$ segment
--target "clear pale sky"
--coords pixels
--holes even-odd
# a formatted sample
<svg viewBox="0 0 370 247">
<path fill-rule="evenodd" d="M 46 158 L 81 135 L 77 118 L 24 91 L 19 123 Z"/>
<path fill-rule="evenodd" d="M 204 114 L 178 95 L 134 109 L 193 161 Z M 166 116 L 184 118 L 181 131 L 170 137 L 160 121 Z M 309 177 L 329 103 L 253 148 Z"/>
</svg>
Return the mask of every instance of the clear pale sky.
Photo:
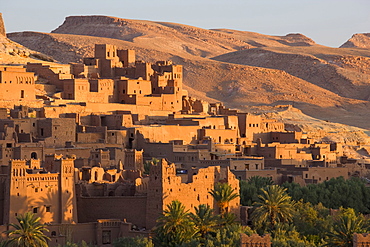
<svg viewBox="0 0 370 247">
<path fill-rule="evenodd" d="M 271 35 L 284 35 L 290 33 L 301 33 L 313 39 L 316 43 L 333 47 L 338 47 L 350 38 L 354 33 L 370 33 L 370 0 L 74 0 L 73 0 L 0 0 L 0 10 L 3 14 L 7 32 L 26 31 L 32 31 L 49 32 L 62 24 L 66 16 L 77 15 L 105 15 L 131 19 L 173 22 L 209 29 L 214 28 L 226 28 L 247 31 L 251 31 Z"/>
</svg>

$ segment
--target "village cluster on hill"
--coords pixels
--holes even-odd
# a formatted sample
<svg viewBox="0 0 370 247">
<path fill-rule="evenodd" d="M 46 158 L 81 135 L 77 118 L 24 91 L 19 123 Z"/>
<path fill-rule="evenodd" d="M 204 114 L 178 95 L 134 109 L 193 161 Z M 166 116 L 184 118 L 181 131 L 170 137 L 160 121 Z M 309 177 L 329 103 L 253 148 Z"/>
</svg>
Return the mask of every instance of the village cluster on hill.
<svg viewBox="0 0 370 247">
<path fill-rule="evenodd" d="M 8 223 L 15 223 L 17 215 L 30 211 L 38 215 L 49 227 L 50 247 L 66 242 L 66 231 L 73 231 L 73 240 L 77 242 L 83 240 L 101 245 L 110 243 L 118 237 L 143 235 L 147 236 L 156 223 L 156 219 L 170 202 L 177 199 L 190 210 L 201 204 L 207 204 L 217 208 L 217 204 L 209 193 L 219 181 L 228 183 L 235 191 L 239 191 L 239 180 L 245 180 L 254 176 L 269 177 L 276 183 L 295 182 L 303 185 L 322 182 L 337 177 L 364 176 L 367 172 L 367 165 L 344 157 L 341 142 L 317 143 L 301 132 L 286 131 L 283 123 L 273 119 L 229 109 L 218 103 L 210 103 L 189 97 L 182 86 L 182 66 L 172 64 L 169 60 L 150 63 L 135 60 L 135 52 L 131 50 L 119 50 L 114 45 L 96 44 L 94 57 L 84 59 L 84 63 L 58 64 L 29 63 L 24 66 L 0 66 L 0 99 L 3 106 L 20 103 L 11 109 L 5 107 L 0 109 L 1 212 L 0 222 L 4 231 Z M 243 222 L 248 222 L 247 215 L 237 198 L 230 202 L 229 209 Z"/>
</svg>

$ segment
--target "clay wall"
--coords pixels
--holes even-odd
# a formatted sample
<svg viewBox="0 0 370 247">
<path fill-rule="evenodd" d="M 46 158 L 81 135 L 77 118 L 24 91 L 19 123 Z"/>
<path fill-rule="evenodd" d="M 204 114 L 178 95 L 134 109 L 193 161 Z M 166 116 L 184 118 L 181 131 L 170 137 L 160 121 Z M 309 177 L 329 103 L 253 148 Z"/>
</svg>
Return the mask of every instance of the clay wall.
<svg viewBox="0 0 370 247">
<path fill-rule="evenodd" d="M 158 142 L 167 143 L 172 140 L 183 140 L 185 145 L 186 144 L 190 143 L 197 139 L 197 132 L 198 126 L 188 126 L 166 125 L 160 126 L 141 126 L 136 128 L 135 144 L 134 148 L 138 149 L 142 149 L 144 147 L 144 143 L 148 141 L 149 142 Z"/>
<path fill-rule="evenodd" d="M 76 127 L 75 120 L 70 118 L 66 118 L 60 119 L 55 118 L 51 119 L 49 118 L 47 119 L 39 119 L 37 123 L 38 131 L 38 137 L 45 140 L 45 146 L 65 147 L 66 142 L 75 142 L 76 136 Z"/>
<path fill-rule="evenodd" d="M 283 122 L 277 122 L 277 120 L 275 119 L 262 119 L 262 128 L 264 132 L 280 132 L 285 130 L 285 126 Z"/>
<path fill-rule="evenodd" d="M 232 129 L 207 129 L 203 128 L 205 129 L 199 129 L 198 132 L 198 138 L 199 140 L 204 138 L 205 137 L 211 137 L 213 142 L 216 143 L 224 144 L 235 143 L 237 139 L 238 135 L 238 131 L 236 129 L 230 130 Z"/>
<path fill-rule="evenodd" d="M 42 146 L 42 145 L 36 143 L 32 144 L 28 143 L 29 144 L 21 145 L 16 145 L 18 146 L 14 148 L 14 153 L 13 158 L 16 159 L 26 159 L 24 160 L 37 159 L 44 160 L 45 149 Z"/>
<path fill-rule="evenodd" d="M 95 80 L 89 80 L 90 84 L 90 90 L 89 97 L 87 100 L 88 102 L 113 103 L 118 101 L 116 94 L 115 86 L 116 82 L 112 79 L 97 79 Z"/>
<path fill-rule="evenodd" d="M 133 149 L 131 150 L 125 150 L 124 155 L 124 160 L 123 165 L 124 163 L 124 169 L 129 170 L 137 170 L 144 171 L 143 160 L 143 150 L 139 150 Z"/>
<path fill-rule="evenodd" d="M 71 73 L 74 77 L 75 78 L 86 78 L 88 76 L 86 72 L 84 71 L 87 69 L 85 65 L 81 63 L 69 63 L 70 67 L 70 75 Z"/>
<path fill-rule="evenodd" d="M 7 108 L 0 108 L 0 119 L 7 119 L 8 115 L 8 113 Z"/>
<path fill-rule="evenodd" d="M 117 53 L 117 51 L 116 46 L 107 44 L 95 44 L 94 54 L 94 58 L 99 59 L 112 59 L 116 57 Z"/>
<path fill-rule="evenodd" d="M 215 145 L 214 143 L 214 148 L 211 150 L 217 153 L 215 155 L 222 159 L 225 159 L 229 157 L 232 158 L 236 152 L 235 144 L 229 143 L 222 144 L 216 143 Z"/>
<path fill-rule="evenodd" d="M 120 144 L 124 146 L 122 147 L 126 147 L 130 146 L 129 138 L 129 134 L 127 130 L 109 130 L 107 134 L 107 143 L 114 144 Z"/>
<path fill-rule="evenodd" d="M 341 176 L 345 179 L 349 179 L 348 172 L 348 168 L 344 167 L 329 168 L 321 167 L 314 167 L 310 168 L 306 168 L 308 169 L 307 171 L 303 171 L 302 175 L 306 182 L 320 183 L 324 181 L 327 181 L 333 178 L 336 178 Z"/>
<path fill-rule="evenodd" d="M 78 158 L 89 158 L 90 156 L 91 147 L 80 147 L 78 146 L 74 148 L 59 148 L 55 149 L 55 152 L 59 155 L 65 156 L 65 157 L 73 155 L 77 156 L 75 157 Z"/>
<path fill-rule="evenodd" d="M 120 61 L 122 62 L 124 68 L 125 67 L 131 66 L 135 64 L 135 50 L 117 50 L 117 56 L 118 56 Z"/>
<path fill-rule="evenodd" d="M 171 161 L 176 163 L 180 163 L 183 165 L 187 164 L 191 166 L 192 166 L 199 160 L 209 159 L 210 157 L 208 150 L 188 150 L 184 152 L 173 152 L 173 158 Z"/>
<path fill-rule="evenodd" d="M 105 141 L 105 133 L 76 133 L 77 137 L 76 141 L 78 142 L 85 143 L 93 143 Z"/>
<path fill-rule="evenodd" d="M 292 131 L 294 132 L 271 132 L 270 135 L 270 142 L 289 143 L 300 143 L 300 140 L 302 136 L 302 132 L 298 132 Z"/>
<path fill-rule="evenodd" d="M 149 115 L 153 116 L 156 115 L 160 115 L 172 113 L 174 111 L 162 111 L 158 109 L 151 110 L 149 105 L 144 106 L 132 105 L 128 104 L 100 103 L 88 102 L 83 105 L 70 104 L 69 105 L 70 101 L 56 100 L 57 105 L 46 106 L 41 110 L 43 110 L 43 114 L 45 118 L 58 118 L 61 114 L 72 113 L 82 113 L 86 115 L 93 113 L 104 113 L 112 111 L 119 110 L 129 111 L 133 114 Z M 12 104 L 16 103 L 20 104 L 22 102 L 13 102 Z M 62 106 L 59 105 L 66 104 Z"/>
<path fill-rule="evenodd" d="M 132 127 L 133 123 L 132 116 L 131 114 L 114 114 L 110 115 L 100 116 L 101 120 L 101 125 L 106 126 L 111 130 L 114 129 L 120 129 L 123 127 Z"/>
<path fill-rule="evenodd" d="M 234 174 L 234 171 L 251 171 L 260 170 L 264 169 L 264 159 L 259 157 L 255 158 L 252 157 L 248 158 L 231 158 L 227 159 L 211 160 L 199 160 L 199 163 L 204 166 L 219 166 L 224 168 L 228 167 Z"/>
<path fill-rule="evenodd" d="M 151 142 L 147 142 L 149 143 L 144 143 L 143 142 L 142 147 L 144 151 L 144 157 L 146 157 L 149 159 L 153 157 L 158 158 L 166 158 L 171 161 L 174 162 L 175 162 L 175 160 L 173 152 L 173 144 L 171 143 L 163 143 Z"/>
<path fill-rule="evenodd" d="M 41 63 L 27 63 L 27 72 L 33 72 L 40 77 L 45 79 L 49 81 L 49 83 L 56 86 L 58 90 L 63 90 L 63 83 L 60 79 L 73 79 L 73 75 L 71 74 L 70 73 L 70 66 L 68 65 L 63 65 L 61 64 L 57 66 L 55 65 L 52 66 L 48 65 L 44 65 Z"/>
<path fill-rule="evenodd" d="M 22 71 L 12 71 L 7 67 L 2 67 L 0 70 L 0 99 L 3 100 L 36 100 L 35 93 L 35 80 L 34 73 L 30 72 L 25 72 L 25 68 L 22 68 Z"/>
<path fill-rule="evenodd" d="M 77 204 L 79 209 L 78 218 L 78 222 L 82 223 L 87 222 L 93 222 L 99 219 L 127 219 L 127 221 L 132 223 L 140 227 L 146 227 L 146 216 L 147 198 L 144 196 L 112 196 L 110 197 L 78 197 Z M 156 214 L 155 219 L 159 216 Z"/>
<path fill-rule="evenodd" d="M 35 86 L 36 89 L 41 91 L 45 91 L 46 93 L 50 95 L 55 93 L 56 91 L 56 86 L 54 85 L 48 84 L 44 84 L 36 83 Z"/>
<path fill-rule="evenodd" d="M 370 234 L 368 233 L 354 233 L 353 238 L 353 247 L 365 247 L 370 246 Z"/>
<path fill-rule="evenodd" d="M 62 96 L 64 100 L 65 99 L 80 101 L 89 101 L 89 97 L 90 85 L 89 81 L 86 79 L 71 79 L 69 80 L 63 80 L 63 88 L 64 88 Z"/>
<path fill-rule="evenodd" d="M 136 80 L 128 79 L 126 80 L 122 80 L 118 81 L 118 91 L 119 93 L 118 98 L 118 102 L 122 103 L 127 102 L 130 95 L 150 95 L 152 92 L 151 82 L 150 81 L 137 79 Z"/>
</svg>

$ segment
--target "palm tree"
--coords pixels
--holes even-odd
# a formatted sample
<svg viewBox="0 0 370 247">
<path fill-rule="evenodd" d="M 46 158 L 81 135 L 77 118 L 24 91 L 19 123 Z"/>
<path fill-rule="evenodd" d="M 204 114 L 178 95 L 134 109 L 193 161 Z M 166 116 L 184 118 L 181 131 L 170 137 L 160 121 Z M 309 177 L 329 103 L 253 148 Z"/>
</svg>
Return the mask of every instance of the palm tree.
<svg viewBox="0 0 370 247">
<path fill-rule="evenodd" d="M 361 233 L 365 232 L 364 226 L 364 222 L 363 217 L 349 214 L 345 214 L 340 216 L 338 220 L 333 225 L 333 229 L 327 233 L 327 244 L 324 246 L 331 246 L 348 247 L 353 246 L 353 237 L 354 233 Z"/>
<path fill-rule="evenodd" d="M 15 229 L 6 231 L 9 238 L 7 242 L 6 246 L 32 247 L 47 247 L 48 245 L 47 241 L 50 240 L 46 235 L 45 237 L 44 231 L 48 231 L 44 224 L 40 224 L 40 217 L 36 217 L 36 215 L 30 212 L 26 212 L 25 214 L 17 216 L 16 218 L 19 224 L 8 224 Z"/>
<path fill-rule="evenodd" d="M 190 220 L 188 210 L 185 210 L 185 206 L 177 200 L 170 203 L 164 211 L 162 215 L 158 218 L 157 222 L 157 226 L 155 230 L 156 235 L 154 241 L 158 246 L 179 246 L 184 243 L 190 240 L 194 236 L 195 232 L 193 224 Z"/>
<path fill-rule="evenodd" d="M 150 172 L 150 167 L 153 165 L 155 165 L 159 163 L 160 161 L 159 159 L 153 158 L 151 160 L 145 161 L 143 165 L 144 165 L 144 171 L 143 173 L 148 175 Z"/>
<path fill-rule="evenodd" d="M 282 223 L 291 221 L 293 216 L 294 210 L 294 204 L 290 196 L 286 192 L 287 189 L 281 187 L 277 185 L 271 185 L 265 189 L 261 189 L 262 193 L 258 197 L 258 201 L 253 204 L 256 208 L 251 216 L 254 223 L 257 227 L 267 226 L 270 230 L 274 230 L 277 223 Z"/>
<path fill-rule="evenodd" d="M 213 210 L 210 206 L 205 204 L 201 204 L 198 208 L 196 206 L 195 209 L 195 214 L 190 212 L 190 216 L 189 214 L 191 220 L 194 224 L 195 225 L 196 233 L 199 234 L 202 239 L 204 239 L 205 238 L 207 234 L 216 232 L 216 228 L 219 224 L 221 219 L 213 214 Z"/>
<path fill-rule="evenodd" d="M 240 196 L 236 193 L 234 191 L 228 183 L 218 183 L 214 186 L 216 187 L 210 191 L 212 192 L 209 192 L 217 203 L 221 216 L 228 212 L 229 201 L 230 202 Z"/>
</svg>

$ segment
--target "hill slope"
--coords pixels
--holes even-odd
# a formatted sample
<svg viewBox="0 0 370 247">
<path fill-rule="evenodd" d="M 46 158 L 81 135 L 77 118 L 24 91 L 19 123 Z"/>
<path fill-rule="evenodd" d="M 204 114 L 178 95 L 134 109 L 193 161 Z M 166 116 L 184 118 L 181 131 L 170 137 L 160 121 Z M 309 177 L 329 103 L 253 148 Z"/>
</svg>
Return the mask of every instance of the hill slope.
<svg viewBox="0 0 370 247">
<path fill-rule="evenodd" d="M 359 34 L 355 34 L 346 42 L 342 45 L 341 44 L 340 48 L 351 48 L 355 47 L 358 48 L 364 48 L 369 49 L 370 47 L 370 33 L 361 33 Z"/>
</svg>

